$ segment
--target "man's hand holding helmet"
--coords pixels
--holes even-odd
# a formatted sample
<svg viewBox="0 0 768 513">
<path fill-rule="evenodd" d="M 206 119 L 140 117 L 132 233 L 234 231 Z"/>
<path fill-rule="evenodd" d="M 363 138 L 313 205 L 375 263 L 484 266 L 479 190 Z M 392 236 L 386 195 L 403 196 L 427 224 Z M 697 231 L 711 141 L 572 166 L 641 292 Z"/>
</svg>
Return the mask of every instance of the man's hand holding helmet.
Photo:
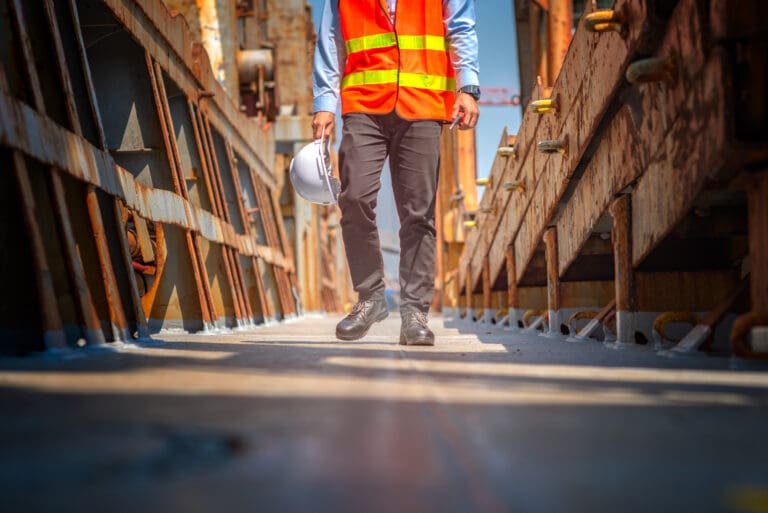
<svg viewBox="0 0 768 513">
<path fill-rule="evenodd" d="M 312 123 L 313 133 L 313 138 L 316 140 L 321 138 L 325 133 L 325 137 L 329 137 L 333 132 L 335 125 L 335 113 L 324 111 L 319 111 L 314 114 Z"/>
</svg>

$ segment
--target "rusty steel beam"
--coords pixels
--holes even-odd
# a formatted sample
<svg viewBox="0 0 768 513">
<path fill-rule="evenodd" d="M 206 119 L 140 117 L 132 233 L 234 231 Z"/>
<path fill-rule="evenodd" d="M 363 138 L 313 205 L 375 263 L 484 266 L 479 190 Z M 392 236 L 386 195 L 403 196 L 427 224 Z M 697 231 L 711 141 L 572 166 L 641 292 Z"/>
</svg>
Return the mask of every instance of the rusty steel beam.
<svg viewBox="0 0 768 513">
<path fill-rule="evenodd" d="M 275 177 L 270 171 L 274 160 L 274 140 L 270 132 L 265 131 L 250 119 L 244 116 L 219 83 L 211 67 L 209 58 L 200 43 L 196 43 L 187 23 L 180 17 L 173 17 L 166 6 L 158 0 L 101 0 L 119 22 L 123 24 L 131 35 L 146 49 L 168 75 L 191 100 L 196 101 L 202 96 L 206 97 L 207 111 L 210 121 L 267 184 L 275 185 Z"/>
<path fill-rule="evenodd" d="M 544 234 L 545 253 L 546 261 L 547 289 L 547 300 L 548 318 L 549 336 L 552 337 L 559 335 L 560 325 L 560 320 L 559 315 L 562 304 L 562 291 L 558 269 L 558 238 L 557 229 L 553 227 L 547 229 Z"/>
<path fill-rule="evenodd" d="M 268 242 L 271 247 L 280 248 L 280 241 L 276 226 L 277 220 L 274 215 L 270 198 L 270 194 L 263 183 L 254 182 L 257 201 L 262 215 L 262 219 Z M 287 315 L 295 312 L 295 306 L 290 289 L 290 284 L 285 269 L 276 268 L 274 270 L 279 299 L 283 313 Z"/>
<path fill-rule="evenodd" d="M 290 264 L 281 253 L 270 247 L 260 246 L 247 237 L 238 235 L 231 224 L 194 205 L 172 192 L 148 187 L 141 184 L 126 170 L 115 164 L 110 154 L 95 147 L 83 138 L 59 126 L 20 101 L 4 93 L 0 93 L 0 142 L 46 164 L 56 167 L 76 178 L 123 200 L 127 206 L 149 220 L 171 224 L 196 231 L 211 242 L 228 245 L 247 255 L 259 257 L 273 265 L 290 268 Z M 44 140 L 39 134 L 45 134 Z"/>
<path fill-rule="evenodd" d="M 44 0 L 35 12 L 18 0 L 9 0 L 13 29 L 9 43 L 22 57 L 12 94 L 4 83 L 0 89 L 0 144 L 10 151 L 31 247 L 46 346 L 65 346 L 63 323 L 78 322 L 91 344 L 103 341 L 102 322 L 111 322 L 115 340 L 130 338 L 129 323 L 135 322 L 139 337 L 147 334 L 147 314 L 159 311 L 154 303 L 160 289 L 173 286 L 166 280 L 195 278 L 188 290 L 197 295 L 196 313 L 206 328 L 217 320 L 217 307 L 223 301 L 238 323 L 252 321 L 255 313 L 251 300 L 261 302 L 265 319 L 272 317 L 278 299 L 283 316 L 297 313 L 292 290 L 296 287 L 293 257 L 277 203 L 273 134 L 267 127 L 241 115 L 216 81 L 207 56 L 180 18 L 176 20 L 159 0 L 102 0 L 98 4 L 84 5 L 73 0 L 60 3 Z M 110 53 L 95 57 L 87 52 L 79 15 L 111 22 L 111 15 L 139 45 L 127 52 L 133 57 L 144 53 L 145 69 L 139 60 L 137 80 L 149 80 L 150 87 L 134 99 L 142 101 L 142 119 L 130 122 L 131 131 L 145 128 L 139 123 L 149 123 L 153 144 L 118 143 L 118 148 L 108 148 L 107 137 L 120 136 L 114 120 L 105 128 L 95 93 L 105 91 L 100 74 L 93 78 L 89 61 L 110 63 Z M 245 214 L 239 173 L 242 168 L 255 185 L 266 242 L 255 238 Z M 133 256 L 144 260 L 156 274 L 144 297 L 140 297 L 126 227 L 132 218 L 141 237 L 141 251 Z M 102 284 L 85 274 L 76 244 L 86 241 L 89 259 L 99 263 Z M 26 162 L 44 172 L 49 187 L 33 190 Z M 70 211 L 89 221 L 90 235 L 74 229 Z M 71 204 L 78 196 L 68 197 L 66 187 L 85 187 L 85 205 Z M 52 200 L 40 224 L 34 217 L 35 201 Z M 37 38 L 47 27 L 49 35 L 33 45 L 24 16 L 25 8 L 33 21 L 29 28 Z M 51 65 L 40 72 L 49 83 L 43 89 L 34 64 L 42 60 Z M 150 241 L 148 230 L 140 230 L 142 219 L 153 222 L 155 241 Z M 202 173 L 210 205 L 194 181 Z M 29 91 L 17 98 L 19 77 Z M 162 274 L 167 265 L 171 271 L 181 262 L 185 270 Z M 123 101 L 118 95 L 106 95 L 107 103 Z M 245 278 L 251 264 L 256 282 Z M 210 251 L 220 252 L 222 257 L 210 260 Z M 110 152 L 122 152 L 117 164 Z M 99 297 L 103 305 L 94 305 L 94 291 Z M 40 55 L 50 42 L 50 56 Z M 136 315 L 127 316 L 131 302 Z M 187 132 L 187 143 L 182 143 L 182 130 Z M 223 144 L 230 170 L 223 161 Z M 148 156 L 159 149 L 163 156 Z M 66 32 L 73 40 L 61 41 Z"/>
<path fill-rule="evenodd" d="M 764 314 L 768 314 L 768 170 L 751 176 L 748 182 L 748 215 L 750 274 L 752 310 Z"/>
<path fill-rule="evenodd" d="M 572 0 L 550 0 L 547 19 L 547 25 L 548 45 L 547 50 L 548 72 L 548 77 L 553 78 L 558 76 L 570 44 L 573 24 L 573 4 Z"/>
<path fill-rule="evenodd" d="M 127 236 L 123 219 L 123 208 L 117 199 L 112 199 L 114 217 L 119 221 L 119 239 L 123 260 L 123 264 L 128 271 L 127 274 L 130 287 L 130 293 L 134 308 L 134 312 L 137 322 L 137 330 L 136 335 L 141 339 L 149 337 L 149 333 L 147 320 L 142 301 L 138 291 L 138 286 L 135 273 L 132 270 L 132 263 Z"/>
<path fill-rule="evenodd" d="M 64 256 L 69 273 L 70 284 L 78 296 L 77 303 L 80 318 L 84 322 L 88 341 L 92 343 L 99 343 L 105 340 L 95 317 L 95 308 L 85 280 L 81 262 L 76 256 L 66 203 L 63 198 L 63 186 L 57 169 L 51 167 L 49 176 L 54 196 L 53 207 L 64 238 Z M 127 323 L 122 306 L 109 252 L 103 230 L 103 223 L 95 192 L 90 187 L 87 191 L 88 210 L 102 273 L 114 340 L 125 340 L 131 337 L 127 330 Z M 35 64 L 35 60 L 22 9 L 20 2 L 13 2 L 14 16 L 24 56 L 24 69 L 29 84 L 32 89 L 35 108 L 42 114 L 46 113 L 45 101 L 42 95 L 42 88 Z M 71 82 L 64 60 L 63 50 L 52 4 L 48 0 L 44 5 L 47 23 L 52 33 L 52 42 L 55 52 L 59 76 L 66 96 L 65 104 L 70 123 L 77 134 L 81 133 L 79 121 L 73 101 Z M 27 198 L 25 187 L 29 185 L 26 167 L 22 159 L 18 158 L 15 163 L 17 175 L 22 192 L 22 199 Z M 49 310 L 52 306 L 48 304 L 44 307 Z M 38 266 L 45 262 L 38 261 Z M 57 311 L 54 317 L 60 316 Z M 35 236 L 32 232 L 33 244 Z M 54 315 L 49 312 L 45 316 Z"/>
<path fill-rule="evenodd" d="M 80 310 L 81 320 L 85 329 L 85 338 L 90 345 L 105 343 L 105 339 L 91 293 L 86 280 L 85 273 L 78 251 L 70 217 L 67 207 L 67 201 L 61 177 L 55 168 L 50 174 L 50 181 L 54 207 L 57 213 L 59 228 L 62 235 L 63 255 L 67 263 L 73 294 Z"/>
<path fill-rule="evenodd" d="M 510 328 L 517 329 L 517 314 L 516 310 L 520 308 L 520 292 L 517 284 L 515 268 L 514 248 L 511 244 L 507 249 L 505 257 L 507 280 L 507 302 Z"/>
<path fill-rule="evenodd" d="M 49 177 L 53 199 L 54 210 L 57 214 L 57 220 L 62 238 L 64 257 L 67 264 L 72 289 L 80 311 L 81 321 L 84 325 L 86 339 L 89 344 L 103 344 L 105 340 L 90 290 L 86 280 L 82 262 L 79 256 L 67 204 L 62 178 L 59 171 L 52 168 Z M 58 66 L 59 76 L 62 84 L 68 119 L 74 132 L 78 135 L 82 135 L 79 116 L 74 101 L 74 94 L 70 75 L 65 56 L 54 7 L 52 0 L 44 0 L 44 7 Z M 43 105 L 37 105 L 38 110 L 44 111 Z M 38 83 L 37 79 L 31 82 Z"/>
<path fill-rule="evenodd" d="M 627 93 L 626 99 L 611 120 L 558 220 L 558 226 L 567 230 L 560 239 L 562 250 L 559 269 L 565 274 L 588 239 L 595 224 L 608 206 L 612 198 L 634 182 L 656 162 L 673 167 L 680 157 L 668 152 L 669 147 L 687 153 L 690 149 L 677 143 L 683 135 L 692 131 L 693 124 L 710 127 L 702 136 L 710 138 L 704 144 L 715 144 L 713 155 L 731 152 L 711 138 L 718 134 L 719 120 L 713 117 L 717 110 L 700 107 L 717 101 L 718 88 L 712 88 L 711 77 L 704 68 L 706 59 L 700 42 L 702 13 L 698 12 L 693 1 L 683 0 L 674 12 L 667 32 L 661 42 L 658 52 L 665 55 L 685 55 L 686 65 L 680 67 L 679 76 L 673 83 L 638 85 Z M 662 192 L 663 196 L 674 202 L 681 198 Z M 612 169 L 607 175 L 605 169 Z"/>
<path fill-rule="evenodd" d="M 147 64 L 147 69 L 153 95 L 157 117 L 159 121 L 168 160 L 174 191 L 185 200 L 188 201 L 188 197 L 183 172 L 180 168 L 180 159 L 177 147 L 172 133 L 173 121 L 170 115 L 162 71 L 149 53 L 145 51 L 145 57 Z M 193 231 L 186 229 L 185 235 L 187 250 L 191 262 L 196 291 L 198 295 L 198 302 L 201 309 L 204 324 L 210 324 L 214 322 L 209 306 L 210 302 L 206 296 L 206 290 L 202 284 L 203 276 L 202 264 L 198 257 L 193 238 Z"/>
<path fill-rule="evenodd" d="M 29 173 L 23 156 L 19 151 L 12 152 L 13 169 L 18 189 L 19 198 L 22 204 L 22 218 L 30 239 L 36 282 L 36 290 L 40 306 L 41 324 L 43 332 L 43 340 L 45 349 L 66 348 L 67 344 L 63 329 L 63 324 L 59 310 L 51 272 L 45 252 L 45 246 L 36 217 L 36 211 L 33 192 L 29 179 Z"/>
<path fill-rule="evenodd" d="M 96 192 L 91 185 L 87 190 L 86 201 L 93 234 L 101 269 L 114 337 L 115 340 L 127 340 L 133 336 L 127 332 L 128 326 L 120 295 L 115 273 L 101 211 Z"/>
<path fill-rule="evenodd" d="M 492 307 L 492 289 L 491 291 L 492 284 L 490 280 L 490 272 L 487 258 L 483 262 L 482 279 L 482 297 L 483 317 L 482 321 L 489 322 L 493 315 L 491 311 Z"/>
<path fill-rule="evenodd" d="M 645 46 L 658 21 L 647 13 L 647 2 L 641 0 L 620 0 L 614 8 L 627 12 L 627 28 L 625 38 L 618 33 L 596 34 L 587 32 L 581 27 L 577 30 L 552 93 L 559 105 L 553 114 L 540 115 L 530 110 L 526 111 L 517 139 L 518 159 L 506 168 L 498 182 L 520 182 L 525 184 L 525 190 L 509 190 L 502 200 L 496 214 L 479 228 L 490 231 L 483 239 L 492 242 L 488 245 L 480 243 L 473 255 L 465 255 L 471 262 L 472 282 L 476 284 L 480 271 L 480 260 L 486 253 L 490 257 L 492 278 L 496 278 L 503 264 L 506 247 L 514 240 L 516 245 L 525 244 L 516 253 L 518 275 L 522 275 L 535 245 L 533 239 L 539 239 L 544 227 L 523 225 L 523 218 L 528 210 L 535 191 L 545 176 L 559 185 L 554 189 L 548 186 L 547 193 L 551 201 L 561 196 L 568 182 L 568 178 L 576 169 L 603 117 L 614 99 L 621 82 L 623 72 L 635 51 Z M 569 150 L 566 155 L 546 156 L 535 151 L 535 141 L 560 138 L 560 134 L 570 134 Z M 516 237 L 521 228 L 531 233 Z M 546 212 L 539 211 L 537 215 L 544 219 Z"/>
<path fill-rule="evenodd" d="M 637 310 L 637 300 L 634 271 L 632 264 L 632 227 L 633 218 L 632 199 L 628 193 L 617 198 L 610 206 L 610 210 L 613 220 L 613 230 L 612 228 L 614 252 L 616 312 L 616 324 L 617 344 L 634 344 L 635 321 L 634 317 Z"/>
</svg>

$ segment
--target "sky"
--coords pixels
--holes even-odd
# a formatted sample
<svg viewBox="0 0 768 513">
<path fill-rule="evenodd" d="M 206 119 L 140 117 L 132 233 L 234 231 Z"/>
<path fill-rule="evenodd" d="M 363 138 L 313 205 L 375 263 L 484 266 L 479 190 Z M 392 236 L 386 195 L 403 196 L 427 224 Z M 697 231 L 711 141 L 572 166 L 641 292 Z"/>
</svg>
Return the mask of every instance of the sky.
<svg viewBox="0 0 768 513">
<path fill-rule="evenodd" d="M 481 87 L 505 87 L 511 89 L 516 93 L 520 90 L 519 84 L 515 30 L 512 10 L 513 0 L 477 0 L 476 5 L 477 27 L 479 43 L 480 77 Z M 506 125 L 511 135 L 516 133 L 522 118 L 521 106 L 486 106 L 481 106 L 480 120 L 476 130 L 477 148 L 477 177 L 486 177 L 489 173 L 502 130 Z M 319 25 L 320 14 L 323 0 L 308 0 L 313 8 L 313 15 L 316 26 Z"/>
</svg>

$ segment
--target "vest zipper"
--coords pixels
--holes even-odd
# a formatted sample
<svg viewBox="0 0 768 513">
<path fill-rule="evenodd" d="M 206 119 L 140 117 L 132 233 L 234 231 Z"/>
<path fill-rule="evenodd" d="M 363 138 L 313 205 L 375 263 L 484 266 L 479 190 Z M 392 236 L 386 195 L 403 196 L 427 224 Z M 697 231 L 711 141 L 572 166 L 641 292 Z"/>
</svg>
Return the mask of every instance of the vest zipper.
<svg viewBox="0 0 768 513">
<path fill-rule="evenodd" d="M 391 15 L 393 13 L 388 13 L 382 2 L 385 0 L 379 0 L 377 3 L 392 27 L 393 32 L 395 36 L 395 40 L 397 52 L 397 64 L 396 87 L 395 103 L 391 112 L 395 112 L 396 114 L 399 95 L 400 83 L 399 83 L 401 60 L 400 50 L 398 36 L 396 27 L 397 15 L 395 18 L 395 23 L 392 22 Z"/>
</svg>

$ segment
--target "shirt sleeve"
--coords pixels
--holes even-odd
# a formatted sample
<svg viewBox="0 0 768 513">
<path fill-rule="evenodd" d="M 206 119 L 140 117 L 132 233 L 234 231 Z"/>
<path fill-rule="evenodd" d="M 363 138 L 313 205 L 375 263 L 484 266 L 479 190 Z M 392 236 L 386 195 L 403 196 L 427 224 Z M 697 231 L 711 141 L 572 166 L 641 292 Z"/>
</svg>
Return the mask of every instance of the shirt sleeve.
<svg viewBox="0 0 768 513">
<path fill-rule="evenodd" d="M 338 11 L 338 2 L 333 0 L 324 0 L 317 42 L 315 49 L 313 64 L 313 94 L 314 98 L 313 107 L 314 112 L 324 111 L 336 113 L 338 105 L 341 74 L 346 61 L 346 52 L 341 32 Z"/>
<path fill-rule="evenodd" d="M 443 16 L 451 61 L 456 72 L 457 86 L 459 88 L 469 85 L 479 85 L 478 39 L 476 31 L 475 0 L 443 0 Z"/>
</svg>

